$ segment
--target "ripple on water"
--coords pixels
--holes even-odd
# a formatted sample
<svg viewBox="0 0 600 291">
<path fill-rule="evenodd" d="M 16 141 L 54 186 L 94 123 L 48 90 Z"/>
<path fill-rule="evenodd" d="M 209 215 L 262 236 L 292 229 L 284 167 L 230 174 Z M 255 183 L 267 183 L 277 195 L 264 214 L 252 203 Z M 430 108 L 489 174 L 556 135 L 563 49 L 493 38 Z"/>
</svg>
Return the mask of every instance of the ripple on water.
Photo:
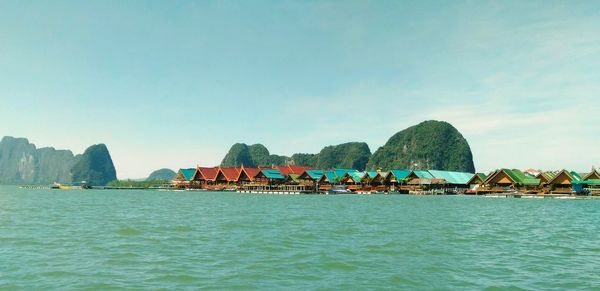
<svg viewBox="0 0 600 291">
<path fill-rule="evenodd" d="M 58 289 L 188 289 L 213 288 L 217 290 L 246 289 L 487 289 L 592 289 L 600 284 L 596 258 L 600 257 L 597 240 L 600 229 L 600 201 L 591 200 L 574 203 L 556 200 L 485 199 L 473 197 L 343 196 L 336 197 L 316 196 L 243 195 L 230 193 L 171 193 L 143 191 L 118 191 L 52 192 L 0 187 L 0 206 L 10 210 L 0 212 L 0 286 L 31 290 Z"/>
<path fill-rule="evenodd" d="M 141 234 L 141 231 L 134 228 L 128 227 L 124 227 L 119 229 L 115 232 L 119 235 L 124 236 L 137 236 Z"/>
</svg>

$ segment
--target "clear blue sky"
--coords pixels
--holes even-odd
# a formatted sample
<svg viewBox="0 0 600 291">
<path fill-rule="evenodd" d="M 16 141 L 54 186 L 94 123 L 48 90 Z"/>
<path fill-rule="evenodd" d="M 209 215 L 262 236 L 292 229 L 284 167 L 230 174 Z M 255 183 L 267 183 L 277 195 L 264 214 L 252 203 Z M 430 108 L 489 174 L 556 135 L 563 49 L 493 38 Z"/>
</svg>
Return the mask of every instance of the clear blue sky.
<svg viewBox="0 0 600 291">
<path fill-rule="evenodd" d="M 366 141 L 374 152 L 395 132 L 426 119 L 446 120 L 456 126 L 470 142 L 477 170 L 485 171 L 501 167 L 557 169 L 564 167 L 582 171 L 600 163 L 600 2 L 592 1 L 143 1 L 0 1 L 0 134 L 27 137 L 36 145 L 70 149 L 79 154 L 90 144 L 103 142 L 109 146 L 120 178 L 146 177 L 151 170 L 163 167 L 175 168 L 217 164 L 233 142 L 262 143 L 273 153 L 318 152 L 323 146 L 350 141 Z"/>
</svg>

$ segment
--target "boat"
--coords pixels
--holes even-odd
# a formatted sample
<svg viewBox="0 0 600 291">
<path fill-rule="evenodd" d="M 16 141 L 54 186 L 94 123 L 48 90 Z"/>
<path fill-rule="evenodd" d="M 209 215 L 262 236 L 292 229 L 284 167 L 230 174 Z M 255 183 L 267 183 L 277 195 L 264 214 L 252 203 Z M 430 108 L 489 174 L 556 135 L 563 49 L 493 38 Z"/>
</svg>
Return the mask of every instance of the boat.
<svg viewBox="0 0 600 291">
<path fill-rule="evenodd" d="M 346 186 L 340 185 L 336 185 L 334 186 L 325 193 L 330 195 L 333 194 L 349 194 L 353 192 L 345 187 Z"/>
</svg>

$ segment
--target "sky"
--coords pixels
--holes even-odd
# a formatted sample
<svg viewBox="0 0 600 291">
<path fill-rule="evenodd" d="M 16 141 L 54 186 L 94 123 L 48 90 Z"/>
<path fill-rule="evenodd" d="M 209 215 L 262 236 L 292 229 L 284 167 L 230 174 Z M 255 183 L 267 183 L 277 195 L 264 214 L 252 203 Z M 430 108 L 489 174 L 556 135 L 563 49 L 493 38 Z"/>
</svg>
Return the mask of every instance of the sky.
<svg viewBox="0 0 600 291">
<path fill-rule="evenodd" d="M 273 154 L 316 153 L 324 146 L 353 141 L 366 141 L 373 152 L 397 132 L 425 120 L 444 120 L 454 125 L 470 143 L 477 171 L 484 172 L 499 168 L 573 169 L 583 172 L 600 163 L 600 5 L 598 1 L 107 1 L 4 1 L 0 1 L 0 136 L 26 137 L 39 147 L 49 146 L 81 153 L 91 144 L 105 143 L 110 150 L 119 178 L 143 178 L 156 169 L 217 165 L 234 142 L 263 143 Z"/>
</svg>

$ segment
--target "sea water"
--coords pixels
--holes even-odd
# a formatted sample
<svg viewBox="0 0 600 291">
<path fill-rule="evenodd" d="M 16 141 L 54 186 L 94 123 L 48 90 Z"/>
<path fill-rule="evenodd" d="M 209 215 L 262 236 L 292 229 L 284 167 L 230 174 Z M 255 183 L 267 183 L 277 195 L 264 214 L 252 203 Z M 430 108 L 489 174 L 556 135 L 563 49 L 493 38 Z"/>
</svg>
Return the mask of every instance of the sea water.
<svg viewBox="0 0 600 291">
<path fill-rule="evenodd" d="M 592 289 L 600 287 L 600 200 L 506 199 L 454 196 L 356 195 L 266 195 L 206 192 L 170 192 L 123 190 L 28 190 L 15 187 L 0 187 L 0 289 L 167 289 L 171 290 L 202 289 L 228 290 L 237 289 L 281 290 L 288 289 L 466 289 L 499 288 L 546 289 Z"/>
</svg>

